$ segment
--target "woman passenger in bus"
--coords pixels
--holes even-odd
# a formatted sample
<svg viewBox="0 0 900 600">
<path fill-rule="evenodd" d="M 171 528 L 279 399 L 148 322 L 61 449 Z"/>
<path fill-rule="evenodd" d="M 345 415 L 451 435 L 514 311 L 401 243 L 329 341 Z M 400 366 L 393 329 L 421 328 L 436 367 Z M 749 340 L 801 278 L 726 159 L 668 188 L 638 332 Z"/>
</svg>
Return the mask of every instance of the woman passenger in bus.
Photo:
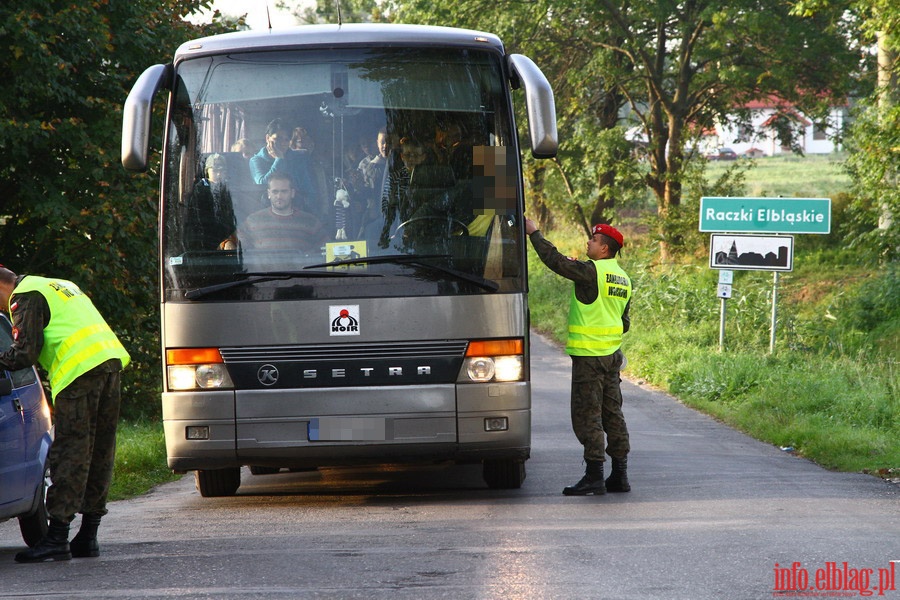
<svg viewBox="0 0 900 600">
<path fill-rule="evenodd" d="M 255 183 L 262 185 L 267 184 L 270 177 L 276 172 L 287 172 L 294 180 L 295 189 L 307 190 L 314 189 L 309 172 L 308 165 L 309 157 L 304 153 L 292 150 L 290 146 L 292 133 L 282 119 L 275 119 L 268 124 L 265 135 L 266 144 L 249 161 L 250 170 Z"/>
<path fill-rule="evenodd" d="M 249 160 L 254 154 L 249 138 L 240 138 L 233 144 L 230 151 L 240 153 L 243 159 L 249 162 Z"/>
</svg>

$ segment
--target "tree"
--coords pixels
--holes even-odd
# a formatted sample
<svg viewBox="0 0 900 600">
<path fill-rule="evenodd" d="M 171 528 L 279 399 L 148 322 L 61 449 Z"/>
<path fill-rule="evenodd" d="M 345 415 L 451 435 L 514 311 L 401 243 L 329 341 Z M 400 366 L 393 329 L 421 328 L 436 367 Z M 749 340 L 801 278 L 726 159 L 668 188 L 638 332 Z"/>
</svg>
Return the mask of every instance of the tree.
<svg viewBox="0 0 900 600">
<path fill-rule="evenodd" d="M 591 136 L 597 129 L 583 126 L 587 120 L 598 120 L 603 102 L 593 105 L 582 102 L 592 91 L 597 99 L 624 96 L 646 136 L 649 171 L 645 181 L 656 197 L 659 216 L 664 222 L 681 204 L 686 151 L 706 128 L 714 127 L 717 121 L 745 117 L 738 109 L 750 100 L 774 95 L 821 121 L 829 104 L 847 99 L 861 55 L 853 45 L 853 21 L 844 18 L 848 2 L 841 0 L 809 17 L 791 14 L 790 5 L 777 0 L 644 0 L 625 2 L 618 0 L 563 0 L 548 3 L 471 0 L 450 8 L 421 0 L 392 0 L 398 19 L 466 25 L 486 24 L 490 29 L 505 28 L 510 46 L 538 48 L 541 60 L 549 59 L 556 89 L 563 98 L 560 114 L 562 135 Z M 675 239 L 663 238 L 661 247 L 664 252 Z M 593 140 L 581 139 L 580 145 L 586 149 Z M 564 107 L 571 101 L 571 121 Z M 577 106 L 587 109 L 578 114 Z"/>
<path fill-rule="evenodd" d="M 306 3 L 290 2 L 283 0 L 279 0 L 277 6 L 282 9 L 290 10 L 295 17 L 302 23 L 310 24 L 325 23 L 336 23 L 341 22 L 348 23 L 375 22 L 386 21 L 386 16 L 382 11 L 382 3 L 377 0 L 342 0 L 338 2 L 334 0 L 316 0 L 315 5 L 311 6 Z M 340 5 L 340 15 L 337 9 Z"/>
<path fill-rule="evenodd" d="M 582 15 L 583 9 L 578 3 L 541 0 L 525 3 L 485 0 L 471 0 L 453 5 L 439 4 L 422 0 L 397 0 L 387 4 L 388 13 L 394 21 L 463 27 L 493 32 L 503 40 L 508 52 L 521 52 L 532 57 L 547 76 L 554 90 L 560 139 L 560 154 L 550 163 L 525 159 L 525 182 L 530 191 L 528 208 L 541 223 L 549 225 L 561 213 L 564 221 L 575 222 L 588 231 L 591 223 L 612 222 L 622 198 L 643 195 L 639 172 L 630 144 L 626 139 L 620 110 L 626 101 L 610 75 L 623 69 L 620 57 L 610 53 L 598 52 L 592 41 L 610 33 L 604 25 Z M 518 121 L 524 127 L 524 117 Z"/>
<path fill-rule="evenodd" d="M 849 155 L 847 166 L 852 181 L 853 199 L 849 210 L 850 222 L 846 228 L 848 245 L 863 253 L 869 252 L 886 263 L 895 262 L 900 254 L 900 237 L 896 224 L 900 214 L 900 97 L 898 83 L 900 76 L 900 4 L 887 0 L 857 0 L 852 5 L 860 21 L 861 43 L 875 46 L 877 54 L 877 80 L 873 94 L 862 102 L 847 140 Z M 797 14 L 814 15 L 831 8 L 831 0 L 803 0 L 794 7 Z"/>
<path fill-rule="evenodd" d="M 655 2 L 627 3 L 599 0 L 600 16 L 611 20 L 622 39 L 617 45 L 603 44 L 605 48 L 624 55 L 637 78 L 620 82 L 648 138 L 650 170 L 646 181 L 656 197 L 659 216 L 664 221 L 681 205 L 685 152 L 704 129 L 715 127 L 717 122 L 745 118 L 738 109 L 751 100 L 774 96 L 822 122 L 830 105 L 847 99 L 860 57 L 852 46 L 852 24 L 843 18 L 846 3 L 808 18 L 790 15 L 790 6 L 776 0 L 693 0 L 686 2 Z M 662 239 L 664 257 L 669 244 L 678 239 Z"/>
<path fill-rule="evenodd" d="M 126 371 L 124 382 L 125 409 L 134 413 L 151 412 L 158 402 L 159 368 L 156 213 L 158 180 L 152 174 L 137 177 L 124 171 L 119 161 L 122 106 L 130 86 L 143 69 L 154 63 L 169 61 L 176 47 L 187 39 L 226 29 L 222 22 L 200 27 L 184 21 L 182 16 L 209 6 L 209 0 L 134 0 L 127 2 L 104 0 L 65 3 L 48 0 L 19 0 L 0 7 L 0 44 L 5 49 L 0 61 L 7 82 L 0 90 L 0 150 L 0 218 L 4 223 L 0 246 L 0 261 L 17 272 L 66 278 L 75 281 L 90 295 L 132 355 L 135 366 Z"/>
</svg>

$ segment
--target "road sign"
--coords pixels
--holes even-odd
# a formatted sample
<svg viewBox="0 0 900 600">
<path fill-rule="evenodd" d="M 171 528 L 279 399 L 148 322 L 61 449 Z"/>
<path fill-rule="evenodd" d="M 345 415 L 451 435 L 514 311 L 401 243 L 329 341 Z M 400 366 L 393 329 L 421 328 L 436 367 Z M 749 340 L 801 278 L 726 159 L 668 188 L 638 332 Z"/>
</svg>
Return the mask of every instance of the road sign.
<svg viewBox="0 0 900 600">
<path fill-rule="evenodd" d="M 717 297 L 724 299 L 730 299 L 732 296 L 732 284 L 724 284 L 720 283 L 718 286 L 718 290 Z"/>
<path fill-rule="evenodd" d="M 793 236 L 774 236 L 719 234 L 712 234 L 710 244 L 710 268 L 716 269 L 739 270 L 791 271 L 793 264 Z M 720 279 L 720 284 L 725 282 Z"/>
<path fill-rule="evenodd" d="M 719 279 L 718 284 L 727 284 L 731 285 L 733 282 L 733 277 L 734 273 L 730 270 L 719 270 Z"/>
<path fill-rule="evenodd" d="M 702 197 L 700 205 L 700 232 L 707 232 L 814 234 L 830 234 L 831 214 L 831 200 L 827 198 L 752 198 L 730 197 Z"/>
</svg>

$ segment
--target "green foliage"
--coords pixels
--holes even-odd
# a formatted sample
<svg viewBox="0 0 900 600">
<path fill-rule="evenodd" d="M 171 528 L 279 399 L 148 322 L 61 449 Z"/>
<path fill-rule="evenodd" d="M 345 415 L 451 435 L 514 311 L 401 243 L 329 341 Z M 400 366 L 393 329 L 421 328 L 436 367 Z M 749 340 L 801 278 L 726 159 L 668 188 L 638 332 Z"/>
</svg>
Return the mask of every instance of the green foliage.
<svg viewBox="0 0 900 600">
<path fill-rule="evenodd" d="M 376 0 L 340 0 L 340 15 L 338 15 L 338 3 L 333 0 L 318 0 L 311 6 L 306 3 L 294 3 L 281 0 L 275 3 L 278 8 L 290 9 L 299 22 L 307 24 L 326 23 L 353 23 L 382 22 L 387 20 L 387 15 L 383 12 L 382 3 Z"/>
<path fill-rule="evenodd" d="M 554 171 L 546 170 L 544 179 L 529 176 L 536 215 L 574 223 L 611 221 L 623 198 L 645 198 L 635 186 L 639 174 L 656 199 L 660 220 L 654 223 L 662 248 L 689 249 L 694 246 L 683 210 L 682 186 L 696 187 L 695 157 L 685 155 L 704 131 L 720 122 L 749 124 L 749 115 L 735 110 L 748 101 L 774 95 L 797 106 L 816 121 L 824 119 L 830 103 L 845 101 L 850 89 L 861 89 L 857 77 L 861 57 L 854 45 L 856 20 L 844 17 L 852 3 L 846 0 L 825 3 L 809 13 L 791 13 L 792 4 L 773 0 L 756 1 L 706 0 L 691 3 L 550 1 L 518 2 L 471 0 L 451 5 L 421 0 L 391 0 L 384 4 L 394 21 L 461 26 L 498 33 L 511 51 L 532 55 L 550 79 L 555 94 L 561 144 L 557 167 L 565 195 L 540 193 L 539 185 L 554 185 Z M 641 173 L 618 128 L 639 125 L 647 143 L 640 148 L 644 169 Z M 738 167 L 719 187 L 732 189 L 740 184 Z M 796 144 L 791 131 L 785 128 L 786 142 Z"/>
<path fill-rule="evenodd" d="M 858 116 L 847 142 L 850 154 L 847 165 L 853 184 L 854 199 L 847 212 L 848 218 L 847 237 L 850 247 L 872 259 L 890 262 L 900 259 L 900 232 L 897 223 L 900 218 L 900 105 L 885 107 L 869 103 Z"/>
<path fill-rule="evenodd" d="M 898 307 L 900 307 L 900 265 L 892 263 L 879 270 L 871 277 L 858 283 L 850 281 L 851 287 L 847 292 L 837 296 L 832 304 L 828 307 L 829 327 L 824 328 L 825 339 L 830 341 L 840 339 L 840 348 L 834 348 L 834 342 L 829 344 L 833 351 L 851 355 L 857 353 L 861 355 L 874 350 L 880 356 L 900 356 L 900 319 L 898 319 Z"/>
<path fill-rule="evenodd" d="M 0 61 L 7 83 L 0 90 L 0 145 L 4 158 L 0 167 L 0 220 L 6 222 L 0 242 L 0 261 L 17 272 L 72 279 L 90 295 L 135 360 L 124 376 L 124 415 L 151 414 L 158 411 L 159 372 L 157 257 L 156 249 L 157 179 L 152 176 L 136 176 L 126 173 L 119 163 L 122 105 L 133 81 L 148 65 L 169 60 L 177 45 L 188 39 L 224 29 L 221 24 L 199 27 L 182 20 L 183 15 L 208 6 L 210 1 L 138 0 L 127 2 L 58 3 L 47 0 L 19 0 L 0 7 L 0 44 L 5 49 Z"/>
</svg>

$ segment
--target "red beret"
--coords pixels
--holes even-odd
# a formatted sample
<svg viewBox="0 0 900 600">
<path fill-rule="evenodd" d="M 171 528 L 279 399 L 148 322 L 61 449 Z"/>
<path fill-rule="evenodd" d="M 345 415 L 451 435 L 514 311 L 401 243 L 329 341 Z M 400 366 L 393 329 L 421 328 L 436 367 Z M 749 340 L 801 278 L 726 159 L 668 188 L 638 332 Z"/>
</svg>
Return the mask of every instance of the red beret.
<svg viewBox="0 0 900 600">
<path fill-rule="evenodd" d="M 593 229 L 592 234 L 602 234 L 611 238 L 617 242 L 620 247 L 624 246 L 624 239 L 622 234 L 616 229 L 610 225 L 606 224 L 596 224 Z"/>
</svg>

